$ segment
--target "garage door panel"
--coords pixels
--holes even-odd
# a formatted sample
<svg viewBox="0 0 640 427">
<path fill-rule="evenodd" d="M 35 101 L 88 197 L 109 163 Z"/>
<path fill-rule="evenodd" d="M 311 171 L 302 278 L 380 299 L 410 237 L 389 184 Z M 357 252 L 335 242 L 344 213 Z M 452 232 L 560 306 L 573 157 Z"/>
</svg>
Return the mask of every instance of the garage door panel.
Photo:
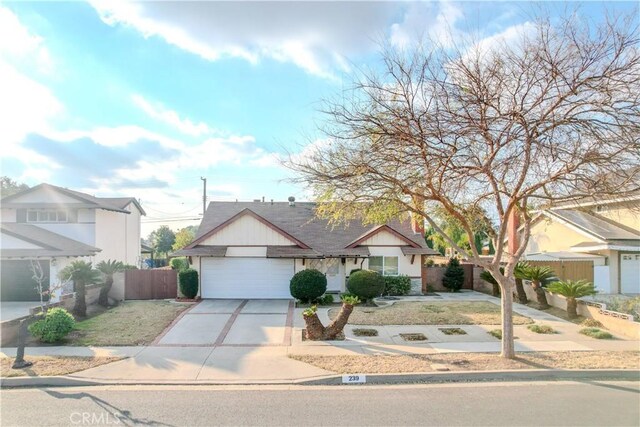
<svg viewBox="0 0 640 427">
<path fill-rule="evenodd" d="M 291 298 L 289 288 L 289 282 L 294 272 L 293 260 L 258 258 L 225 258 L 203 258 L 201 268 L 202 298 Z"/>
<path fill-rule="evenodd" d="M 640 254 L 622 254 L 620 263 L 621 289 L 622 293 L 636 294 L 640 293 Z"/>
</svg>

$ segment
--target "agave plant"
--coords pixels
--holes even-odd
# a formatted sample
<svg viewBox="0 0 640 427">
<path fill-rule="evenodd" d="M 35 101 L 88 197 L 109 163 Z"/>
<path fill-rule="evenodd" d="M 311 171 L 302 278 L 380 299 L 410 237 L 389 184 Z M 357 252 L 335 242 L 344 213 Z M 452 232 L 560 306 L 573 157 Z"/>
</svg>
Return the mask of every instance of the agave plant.
<svg viewBox="0 0 640 427">
<path fill-rule="evenodd" d="M 546 309 L 550 307 L 548 303 L 543 285 L 544 283 L 555 276 L 554 270 L 547 266 L 529 266 L 523 270 L 523 278 L 532 282 L 532 286 L 536 293 L 538 303 L 540 309 Z"/>
<path fill-rule="evenodd" d="M 521 261 L 516 264 L 514 271 L 516 292 L 517 294 L 519 304 L 528 304 L 528 299 L 526 293 L 523 286 L 523 279 L 525 279 L 526 269 L 530 268 L 530 266 L 527 262 Z"/>
<path fill-rule="evenodd" d="M 113 283 L 113 275 L 118 272 L 124 271 L 125 267 L 123 263 L 119 261 L 108 260 L 99 262 L 96 267 L 101 273 L 105 275 L 105 281 L 104 285 L 100 291 L 98 302 L 101 306 L 108 307 L 108 295 L 112 287 Z"/>
<path fill-rule="evenodd" d="M 76 316 L 82 317 L 86 317 L 85 285 L 100 283 L 101 281 L 101 276 L 99 271 L 93 268 L 91 262 L 79 261 L 74 261 L 63 269 L 59 274 L 60 278 L 64 281 L 73 280 L 74 284 L 74 289 L 76 293 L 75 303 L 73 311 Z"/>
<path fill-rule="evenodd" d="M 567 280 L 565 281 L 560 281 L 554 282 L 547 286 L 547 289 L 551 292 L 564 296 L 567 300 L 567 314 L 569 318 L 578 318 L 577 309 L 577 298 L 593 295 L 597 293 L 593 284 L 585 280 L 571 281 L 573 280 Z"/>
</svg>

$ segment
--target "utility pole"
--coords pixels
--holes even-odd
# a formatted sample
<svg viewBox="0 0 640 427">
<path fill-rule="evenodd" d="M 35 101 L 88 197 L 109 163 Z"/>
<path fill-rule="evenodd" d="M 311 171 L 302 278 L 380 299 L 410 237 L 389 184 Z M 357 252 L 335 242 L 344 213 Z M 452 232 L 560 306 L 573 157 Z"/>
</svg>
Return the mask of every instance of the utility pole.
<svg viewBox="0 0 640 427">
<path fill-rule="evenodd" d="M 206 211 L 206 190 L 207 178 L 203 177 L 201 177 L 201 179 L 203 182 L 203 218 Z"/>
</svg>

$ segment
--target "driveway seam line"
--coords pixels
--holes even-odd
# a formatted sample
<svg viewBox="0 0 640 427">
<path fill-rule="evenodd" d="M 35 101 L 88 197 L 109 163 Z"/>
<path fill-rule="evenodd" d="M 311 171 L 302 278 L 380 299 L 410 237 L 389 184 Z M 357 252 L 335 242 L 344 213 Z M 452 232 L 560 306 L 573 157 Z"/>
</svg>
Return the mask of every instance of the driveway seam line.
<svg viewBox="0 0 640 427">
<path fill-rule="evenodd" d="M 213 345 L 216 346 L 222 345 L 223 342 L 241 311 L 248 302 L 245 298 L 231 315 L 224 327 L 220 333 L 220 334 Z"/>
<path fill-rule="evenodd" d="M 201 301 L 182 311 L 158 336 L 154 339 L 150 345 L 152 346 L 160 344 L 160 340 L 182 319 L 185 315 L 201 303 Z"/>
</svg>

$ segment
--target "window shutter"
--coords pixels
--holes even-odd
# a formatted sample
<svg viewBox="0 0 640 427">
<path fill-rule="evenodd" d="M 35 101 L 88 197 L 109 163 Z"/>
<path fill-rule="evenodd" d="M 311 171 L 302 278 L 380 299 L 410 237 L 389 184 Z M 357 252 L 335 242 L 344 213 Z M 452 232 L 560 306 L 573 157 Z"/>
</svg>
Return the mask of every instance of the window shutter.
<svg viewBox="0 0 640 427">
<path fill-rule="evenodd" d="M 17 209 L 16 212 L 16 222 L 19 223 L 26 223 L 26 218 L 27 210 L 23 208 L 24 209 Z"/>
</svg>

